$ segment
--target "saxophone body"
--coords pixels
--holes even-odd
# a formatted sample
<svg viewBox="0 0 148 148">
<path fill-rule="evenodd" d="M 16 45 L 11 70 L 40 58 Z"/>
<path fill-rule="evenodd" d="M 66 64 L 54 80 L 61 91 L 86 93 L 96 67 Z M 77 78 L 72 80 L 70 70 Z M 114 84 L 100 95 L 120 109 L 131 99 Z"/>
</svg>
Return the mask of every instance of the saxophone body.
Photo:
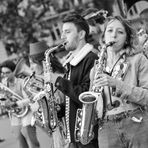
<svg viewBox="0 0 148 148">
<path fill-rule="evenodd" d="M 32 119 L 32 125 L 34 125 L 34 124 L 40 127 L 46 132 L 50 134 L 53 132 L 58 125 L 58 119 L 57 114 L 56 103 L 53 90 L 53 84 L 46 80 L 46 76 L 49 77 L 49 76 L 52 71 L 52 69 L 50 61 L 50 54 L 59 48 L 63 46 L 63 44 L 61 44 L 51 49 L 47 49 L 45 52 L 45 61 L 43 61 L 44 79 L 44 86 L 42 86 L 43 90 L 40 91 L 37 96 L 33 98 L 33 102 L 37 102 L 36 101 L 39 103 L 39 107 L 38 111 L 34 113 L 34 115 Z M 36 92 L 35 94 L 37 94 Z"/>
<path fill-rule="evenodd" d="M 95 88 L 94 84 L 93 86 L 93 81 L 97 78 L 97 74 L 99 73 L 103 73 L 105 67 L 106 61 L 106 53 L 107 47 L 111 46 L 115 43 L 114 42 L 112 44 L 112 42 L 104 46 L 103 47 L 98 60 L 96 60 L 94 64 L 93 79 L 90 85 L 90 91 L 84 92 L 79 95 L 79 99 L 81 103 L 82 101 L 82 109 L 78 109 L 77 112 L 76 116 L 75 129 L 75 140 L 76 142 L 80 142 L 84 145 L 88 144 L 94 137 L 94 133 L 93 131 L 94 127 L 97 123 L 97 119 L 102 118 L 103 114 L 103 108 L 102 87 L 98 88 Z"/>
<path fill-rule="evenodd" d="M 6 101 L 6 102 L 8 101 L 9 102 L 7 106 L 7 104 L 4 106 L 7 110 L 12 112 L 14 116 L 18 117 L 19 118 L 24 116 L 28 113 L 28 109 L 29 110 L 27 106 L 21 107 L 17 106 L 16 103 L 17 101 L 22 100 L 23 100 L 23 98 L 14 92 L 9 88 L 3 84 L 1 82 L 0 85 L 0 94 L 4 94 L 2 96 L 2 98 L 0 98 L 1 101 Z"/>
<path fill-rule="evenodd" d="M 49 117 L 49 129 L 50 127 L 51 131 L 54 131 L 55 129 L 58 125 L 57 109 L 56 105 L 57 103 L 56 104 L 56 99 L 54 95 L 54 87 L 52 83 L 51 84 L 50 80 L 45 80 L 46 81 L 45 83 L 44 90 L 46 94 L 48 102 L 48 106 L 49 110 L 48 109 Z M 49 77 L 51 72 L 52 72 L 52 69 L 50 59 L 51 53 L 56 50 L 61 46 L 63 45 L 59 45 L 51 49 L 49 49 L 46 51 L 45 52 L 45 61 L 43 61 L 43 66 L 45 79 L 47 78 L 45 77 Z"/>
</svg>

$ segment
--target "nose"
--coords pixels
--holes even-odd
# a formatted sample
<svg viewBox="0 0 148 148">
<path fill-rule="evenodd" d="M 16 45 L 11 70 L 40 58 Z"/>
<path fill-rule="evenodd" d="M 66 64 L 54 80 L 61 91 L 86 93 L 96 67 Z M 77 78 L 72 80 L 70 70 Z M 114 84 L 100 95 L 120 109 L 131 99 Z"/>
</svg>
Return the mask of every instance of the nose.
<svg viewBox="0 0 148 148">
<path fill-rule="evenodd" d="M 64 33 L 65 32 L 62 32 L 61 37 L 61 39 L 65 39 L 66 37 Z"/>
<path fill-rule="evenodd" d="M 115 30 L 113 30 L 112 35 L 113 38 L 116 38 L 117 36 L 117 31 Z"/>
</svg>

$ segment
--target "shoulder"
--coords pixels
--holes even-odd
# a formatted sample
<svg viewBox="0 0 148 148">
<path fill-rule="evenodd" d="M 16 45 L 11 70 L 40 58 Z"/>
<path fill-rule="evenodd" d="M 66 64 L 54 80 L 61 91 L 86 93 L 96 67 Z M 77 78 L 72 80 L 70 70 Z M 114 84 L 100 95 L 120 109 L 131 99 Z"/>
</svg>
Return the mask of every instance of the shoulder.
<svg viewBox="0 0 148 148">
<path fill-rule="evenodd" d="M 86 55 L 86 58 L 91 59 L 95 59 L 93 60 L 98 59 L 98 55 L 95 53 L 91 51 Z"/>
<path fill-rule="evenodd" d="M 142 53 L 144 52 L 139 52 L 134 54 L 130 56 L 129 55 L 129 59 L 133 59 L 138 60 L 148 61 L 148 60 L 144 54 Z"/>
<path fill-rule="evenodd" d="M 133 66 L 133 64 L 137 66 L 135 67 L 140 67 L 138 66 L 143 67 L 148 67 L 148 60 L 145 55 L 141 52 L 137 53 L 133 55 L 128 57 L 127 59 Z"/>
</svg>

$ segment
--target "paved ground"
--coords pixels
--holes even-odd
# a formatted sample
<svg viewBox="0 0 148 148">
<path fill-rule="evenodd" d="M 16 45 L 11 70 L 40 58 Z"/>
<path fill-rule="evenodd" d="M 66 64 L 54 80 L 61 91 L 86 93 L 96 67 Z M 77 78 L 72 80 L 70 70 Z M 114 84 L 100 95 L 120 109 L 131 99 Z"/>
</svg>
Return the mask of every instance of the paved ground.
<svg viewBox="0 0 148 148">
<path fill-rule="evenodd" d="M 9 119 L 6 117 L 2 117 L 4 118 L 0 118 L 0 137 L 6 138 L 5 139 L 5 141 L 1 143 L 0 144 L 0 148 L 17 148 L 16 143 L 16 141 L 13 136 L 11 132 L 11 129 Z M 50 148 L 50 139 L 41 129 L 37 128 L 37 134 L 39 142 L 40 142 L 41 148 Z"/>
</svg>

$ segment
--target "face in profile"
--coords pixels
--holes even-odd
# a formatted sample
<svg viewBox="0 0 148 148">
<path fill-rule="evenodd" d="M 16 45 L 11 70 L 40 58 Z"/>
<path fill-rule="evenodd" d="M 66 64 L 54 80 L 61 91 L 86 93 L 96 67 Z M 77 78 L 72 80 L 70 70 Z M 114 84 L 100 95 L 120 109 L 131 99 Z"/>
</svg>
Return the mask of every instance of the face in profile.
<svg viewBox="0 0 148 148">
<path fill-rule="evenodd" d="M 29 60 L 30 64 L 30 67 L 32 71 L 33 72 L 34 72 L 39 75 L 42 74 L 43 70 L 42 65 L 36 62 L 35 62 L 31 59 Z"/>
<path fill-rule="evenodd" d="M 104 38 L 106 44 L 110 42 L 115 42 L 115 44 L 113 46 L 113 50 L 116 52 L 120 51 L 123 47 L 126 41 L 127 34 L 124 27 L 120 21 L 116 19 L 114 20 L 112 20 L 108 22 L 107 26 L 105 31 Z"/>
<path fill-rule="evenodd" d="M 75 24 L 68 22 L 67 22 L 63 24 L 62 32 L 62 36 L 61 37 L 64 41 L 65 43 L 66 41 L 65 48 L 67 51 L 72 51 L 76 49 L 79 43 L 80 39 L 80 31 L 79 33 L 75 25 Z"/>
</svg>

